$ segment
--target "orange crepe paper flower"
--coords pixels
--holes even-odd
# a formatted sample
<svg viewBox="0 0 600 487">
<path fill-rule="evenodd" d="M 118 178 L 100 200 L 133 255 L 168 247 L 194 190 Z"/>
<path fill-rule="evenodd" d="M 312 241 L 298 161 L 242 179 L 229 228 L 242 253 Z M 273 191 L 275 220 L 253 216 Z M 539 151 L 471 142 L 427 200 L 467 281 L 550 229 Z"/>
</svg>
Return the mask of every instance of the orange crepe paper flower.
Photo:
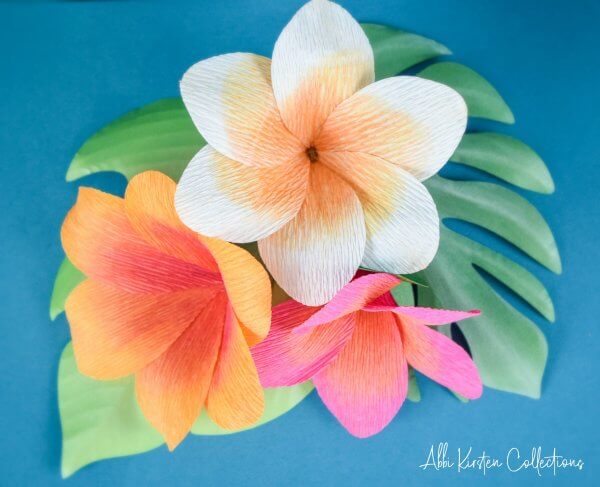
<svg viewBox="0 0 600 487">
<path fill-rule="evenodd" d="M 262 266 L 245 250 L 226 242 L 196 234 L 183 225 L 176 215 L 173 203 L 176 185 L 171 179 L 157 172 L 150 171 L 136 176 L 128 185 L 124 199 L 89 188 L 81 188 L 75 205 L 66 217 L 61 233 L 63 246 L 68 257 L 88 278 L 71 293 L 66 303 L 66 313 L 70 325 L 75 356 L 79 370 L 93 379 L 109 380 L 135 374 L 136 394 L 141 409 L 152 425 L 163 435 L 170 450 L 174 449 L 188 433 L 203 407 L 216 424 L 227 429 L 237 429 L 249 426 L 259 419 L 264 409 L 264 396 L 248 347 L 264 339 L 269 330 L 271 311 L 271 288 L 269 278 Z"/>
<path fill-rule="evenodd" d="M 414 273 L 429 265 L 439 245 L 439 219 L 434 202 L 422 181 L 436 174 L 454 152 L 466 128 L 467 110 L 463 97 L 447 86 L 417 77 L 401 76 L 374 82 L 373 51 L 360 25 L 340 6 L 326 0 L 313 0 L 300 9 L 279 36 L 271 59 L 248 53 L 225 54 L 202 61 L 189 68 L 181 82 L 181 96 L 196 126 L 208 143 L 192 160 L 180 180 L 176 196 L 176 210 L 184 223 L 200 233 L 234 242 L 258 241 L 261 258 L 279 285 L 296 300 L 307 305 L 323 305 L 350 281 L 359 266 L 396 274 Z"/>
</svg>

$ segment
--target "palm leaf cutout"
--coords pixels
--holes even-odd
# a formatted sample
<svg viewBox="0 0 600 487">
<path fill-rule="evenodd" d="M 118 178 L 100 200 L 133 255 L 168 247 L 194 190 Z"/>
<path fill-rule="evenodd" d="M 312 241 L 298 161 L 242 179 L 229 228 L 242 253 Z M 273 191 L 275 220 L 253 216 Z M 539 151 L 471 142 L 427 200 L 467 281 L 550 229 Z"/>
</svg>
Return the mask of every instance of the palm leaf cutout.
<svg viewBox="0 0 600 487">
<path fill-rule="evenodd" d="M 142 453 L 153 449 L 163 444 L 162 436 L 147 422 L 136 401 L 133 376 L 113 381 L 96 381 L 80 374 L 76 365 L 71 343 L 65 347 L 60 360 L 58 376 L 58 396 L 63 436 L 62 463 L 62 477 L 68 477 L 86 465 L 100 460 Z M 290 410 L 303 400 L 314 388 L 310 381 L 295 386 L 273 389 L 265 389 L 265 410 L 259 422 L 247 429 L 255 428 L 273 420 Z M 224 430 L 215 425 L 203 411 L 192 429 L 192 433 L 198 435 L 213 435 L 230 434 L 234 431 Z"/>
</svg>

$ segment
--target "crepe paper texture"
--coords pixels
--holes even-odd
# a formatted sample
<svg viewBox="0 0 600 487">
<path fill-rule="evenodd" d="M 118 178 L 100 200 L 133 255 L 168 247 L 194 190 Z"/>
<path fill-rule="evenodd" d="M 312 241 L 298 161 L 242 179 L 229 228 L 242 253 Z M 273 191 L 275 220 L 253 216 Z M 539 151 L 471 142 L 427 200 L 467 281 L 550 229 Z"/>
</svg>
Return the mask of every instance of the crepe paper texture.
<svg viewBox="0 0 600 487">
<path fill-rule="evenodd" d="M 88 277 L 68 297 L 65 307 L 71 331 L 75 356 L 79 370 L 93 379 L 110 380 L 135 374 L 137 399 L 145 416 L 163 436 L 170 449 L 175 448 L 188 433 L 203 406 L 218 425 L 226 429 L 238 429 L 250 426 L 259 420 L 264 411 L 264 396 L 248 346 L 260 341 L 268 332 L 271 313 L 271 288 L 268 276 L 260 264 L 246 251 L 229 243 L 195 234 L 179 221 L 173 207 L 175 182 L 157 171 L 147 171 L 133 178 L 127 187 L 124 199 L 87 188 L 81 189 L 76 204 L 66 217 L 60 234 L 67 257 Z"/>
<path fill-rule="evenodd" d="M 443 84 L 411 76 L 392 77 L 375 82 L 374 53 L 368 38 L 359 24 L 340 6 L 326 0 L 312 0 L 302 7 L 283 30 L 275 44 L 272 59 L 245 53 L 225 54 L 198 62 L 185 73 L 181 82 L 181 96 L 195 125 L 208 144 L 190 162 L 179 182 L 174 206 L 183 222 L 197 232 L 235 242 L 257 241 L 263 262 L 278 284 L 293 298 L 307 305 L 323 305 L 352 278 L 360 266 L 397 274 L 409 274 L 424 269 L 435 256 L 439 239 L 439 219 L 431 196 L 421 182 L 438 172 L 455 150 L 466 128 L 467 106 L 458 92 Z M 435 54 L 430 48 L 406 63 L 418 62 Z M 373 35 L 391 40 L 370 26 Z"/>
<path fill-rule="evenodd" d="M 483 350 L 474 359 L 480 362 L 489 351 L 498 362 L 498 367 L 488 367 L 479 363 L 485 386 L 538 397 L 547 354 L 545 339 L 537 326 L 495 292 L 480 274 L 481 267 L 474 261 L 498 262 L 492 275 L 504 266 L 512 270 L 509 289 L 530 288 L 541 296 L 549 295 L 538 280 L 507 257 L 443 227 L 438 256 L 424 273 L 408 276 L 412 280 L 428 286 L 430 291 L 421 290 L 422 300 L 430 293 L 441 307 L 456 307 L 473 306 L 484 310 L 484 315 L 474 320 L 484 320 L 484 329 L 491 331 L 485 335 L 470 335 L 467 339 L 470 347 Z M 96 134 L 79 151 L 69 169 L 72 178 L 100 171 L 113 170 L 129 177 L 144 169 L 134 148 L 146 147 L 145 140 L 158 138 L 168 126 L 161 125 L 161 110 L 150 109 L 163 103 L 176 105 L 174 125 L 184 125 L 190 138 L 198 133 L 180 100 L 169 99 L 159 101 L 124 116 Z M 529 190 L 545 193 L 552 192 L 554 185 L 548 169 L 534 151 L 516 139 L 498 133 L 466 133 L 451 159 L 483 170 L 503 180 Z M 392 39 L 406 33 L 380 25 L 379 32 L 387 35 L 375 36 L 364 23 L 365 30 L 373 47 L 376 65 L 381 73 L 394 73 L 399 59 L 417 59 L 420 48 L 407 47 L 400 50 Z M 166 161 L 164 166 L 182 171 L 189 161 L 183 155 L 181 139 L 160 138 L 161 144 L 147 149 L 144 157 L 151 161 Z M 462 90 L 468 105 L 473 105 L 472 99 L 492 100 L 492 106 L 501 106 L 505 103 L 496 90 L 488 90 L 489 82 L 474 84 L 460 78 L 464 75 L 471 77 L 471 73 L 464 70 L 454 73 L 451 79 L 437 79 L 441 82 L 472 86 L 468 92 Z M 495 212 L 502 209 L 505 202 L 496 198 L 492 201 L 486 192 L 478 194 L 479 203 L 472 211 L 478 214 L 483 204 L 488 210 L 480 221 L 496 220 Z M 454 191 L 448 191 L 444 198 L 434 198 L 439 212 L 444 214 L 446 205 L 458 208 L 472 205 Z M 560 260 L 552 233 L 537 234 L 533 237 L 555 255 L 549 267 L 560 273 Z M 443 296 L 450 290 L 446 283 L 453 282 L 458 275 L 461 285 L 456 297 Z M 493 351 L 503 349 L 511 350 L 516 355 L 516 361 Z M 455 183 L 438 177 L 438 187 L 451 186 Z M 505 333 L 504 328 L 514 322 L 515 333 Z M 451 259 L 452 253 L 457 250 L 464 259 Z M 480 107 L 486 117 L 493 118 L 493 112 Z M 95 150 L 83 150 L 95 139 Z M 188 149 L 195 154 L 203 145 L 201 140 L 196 148 Z M 377 60 L 378 52 L 387 52 L 386 57 Z M 516 194 L 507 189 L 499 197 Z M 520 328 L 530 331 L 522 335 L 515 332 Z M 396 59 L 390 53 L 390 49 L 398 49 Z M 448 266 L 437 264 L 442 262 L 450 262 Z M 548 307 L 553 306 L 548 296 Z M 62 280 L 63 274 L 56 277 Z M 535 359 L 530 358 L 532 351 Z"/>
<path fill-rule="evenodd" d="M 163 439 L 145 418 L 135 398 L 135 382 L 133 376 L 111 381 L 99 381 L 88 378 L 78 371 L 73 353 L 72 344 L 67 344 L 60 359 L 58 378 L 58 396 L 63 435 L 62 462 L 62 476 L 67 478 L 86 465 L 101 460 L 142 453 L 158 447 L 164 443 Z M 259 421 L 250 428 L 257 427 L 273 420 L 292 409 L 314 389 L 311 381 L 295 386 L 265 390 L 265 410 Z M 203 411 L 192 427 L 191 432 L 197 435 L 214 435 L 229 434 L 234 431 L 218 428 Z"/>
<path fill-rule="evenodd" d="M 437 256 L 427 269 L 405 277 L 418 285 L 414 290 L 420 306 L 483 309 L 483 315 L 470 319 L 466 326 L 459 324 L 486 386 L 537 397 L 545 365 L 547 350 L 545 339 L 537 326 L 523 315 L 519 305 L 510 305 L 495 289 L 496 285 L 487 278 L 491 276 L 504 284 L 509 292 L 521 297 L 548 319 L 554 320 L 554 310 L 546 289 L 534 276 L 512 260 L 490 248 L 498 246 L 488 240 L 485 245 L 448 229 L 445 222 L 441 228 L 441 238 Z M 101 171 L 117 171 L 129 179 L 146 170 L 155 169 L 167 174 L 177 181 L 190 160 L 206 143 L 196 128 L 181 100 L 173 98 L 157 101 L 125 115 L 92 136 L 80 149 L 70 165 L 67 176 L 69 181 Z M 482 186 L 435 177 L 425 181 L 442 218 L 463 219 L 500 235 L 512 244 L 523 242 L 518 233 L 520 228 L 528 228 L 527 253 L 553 271 L 561 272 L 560 258 L 552 235 L 542 217 L 530 204 L 511 190 L 494 182 Z M 551 193 L 554 189 L 552 178 L 541 158 L 530 148 L 517 139 L 489 131 L 492 125 L 486 125 L 487 133 L 466 133 L 450 160 L 473 167 L 518 187 L 542 193 Z M 376 80 L 386 78 L 451 52 L 435 41 L 390 27 L 372 24 L 361 24 L 373 50 Z M 417 74 L 451 87 L 460 93 L 466 102 L 469 116 L 510 123 L 515 120 L 507 104 L 489 82 L 469 68 L 456 63 L 434 62 Z M 58 273 L 51 301 L 51 317 L 56 317 L 64 308 L 64 301 L 84 276 L 65 258 Z M 65 447 L 64 463 L 81 466 L 97 459 L 135 453 L 119 452 L 118 442 L 108 440 L 94 450 L 93 445 L 87 446 L 92 456 L 79 462 L 76 454 L 69 461 L 69 453 L 76 450 Z M 82 396 L 64 387 L 62 395 L 74 408 L 61 415 L 65 432 L 69 416 L 85 409 Z M 408 306 L 415 305 L 410 287 L 405 283 L 391 290 L 398 304 Z M 102 417 L 97 415 L 80 426 L 79 436 L 101 429 Z M 283 403 L 303 399 L 291 387 L 276 390 Z M 409 369 L 408 399 L 419 400 L 420 396 L 414 373 Z M 144 433 L 134 433 L 135 427 L 148 428 L 148 423 L 132 419 L 123 431 L 131 431 L 134 444 Z M 101 389 L 117 382 L 128 381 L 132 392 L 133 378 L 112 381 L 94 381 L 77 373 L 80 378 Z M 198 428 L 216 432 L 219 427 L 203 425 L 207 417 L 203 412 L 192 428 L 192 434 Z M 273 302 L 286 300 L 286 293 L 274 285 Z M 114 406 L 110 394 L 99 394 L 107 400 L 103 408 Z M 266 409 L 263 417 L 268 416 L 270 391 L 265 392 Z M 450 325 L 435 328 L 450 337 Z M 286 408 L 281 408 L 275 415 L 283 414 Z"/>
<path fill-rule="evenodd" d="M 252 354 L 258 368 L 261 382 L 265 386 L 295 385 L 311 378 L 324 404 L 352 435 L 363 438 L 378 433 L 394 418 L 407 396 L 409 381 L 408 364 L 435 381 L 471 399 L 478 398 L 482 392 L 482 383 L 474 363 L 464 349 L 442 334 L 431 329 L 426 325 L 443 325 L 479 315 L 478 311 L 465 312 L 397 305 L 389 291 L 401 282 L 390 274 L 369 274 L 357 278 L 347 285 L 330 301 L 322 307 L 308 307 L 291 300 L 274 307 L 271 330 L 264 341 L 252 348 Z"/>
</svg>

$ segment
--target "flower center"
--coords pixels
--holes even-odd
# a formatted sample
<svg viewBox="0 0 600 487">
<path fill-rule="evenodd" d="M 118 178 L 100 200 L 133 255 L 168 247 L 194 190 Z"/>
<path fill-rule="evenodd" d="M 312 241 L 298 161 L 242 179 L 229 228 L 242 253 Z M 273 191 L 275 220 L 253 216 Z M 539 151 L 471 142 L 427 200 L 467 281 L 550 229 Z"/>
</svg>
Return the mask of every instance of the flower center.
<svg viewBox="0 0 600 487">
<path fill-rule="evenodd" d="M 317 162 L 319 157 L 317 149 L 313 146 L 311 146 L 307 148 L 305 152 L 311 163 L 313 163 Z"/>
</svg>

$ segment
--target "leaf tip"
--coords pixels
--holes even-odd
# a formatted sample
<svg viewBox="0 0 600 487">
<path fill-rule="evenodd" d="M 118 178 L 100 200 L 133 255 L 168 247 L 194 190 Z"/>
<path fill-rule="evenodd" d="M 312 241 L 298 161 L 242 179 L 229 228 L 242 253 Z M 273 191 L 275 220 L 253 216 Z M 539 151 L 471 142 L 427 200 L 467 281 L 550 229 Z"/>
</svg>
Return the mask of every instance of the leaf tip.
<svg viewBox="0 0 600 487">
<path fill-rule="evenodd" d="M 83 168 L 82 163 L 82 159 L 79 153 L 77 153 L 71 162 L 68 168 L 65 178 L 67 182 L 71 182 L 89 174 L 90 172 Z"/>
</svg>

